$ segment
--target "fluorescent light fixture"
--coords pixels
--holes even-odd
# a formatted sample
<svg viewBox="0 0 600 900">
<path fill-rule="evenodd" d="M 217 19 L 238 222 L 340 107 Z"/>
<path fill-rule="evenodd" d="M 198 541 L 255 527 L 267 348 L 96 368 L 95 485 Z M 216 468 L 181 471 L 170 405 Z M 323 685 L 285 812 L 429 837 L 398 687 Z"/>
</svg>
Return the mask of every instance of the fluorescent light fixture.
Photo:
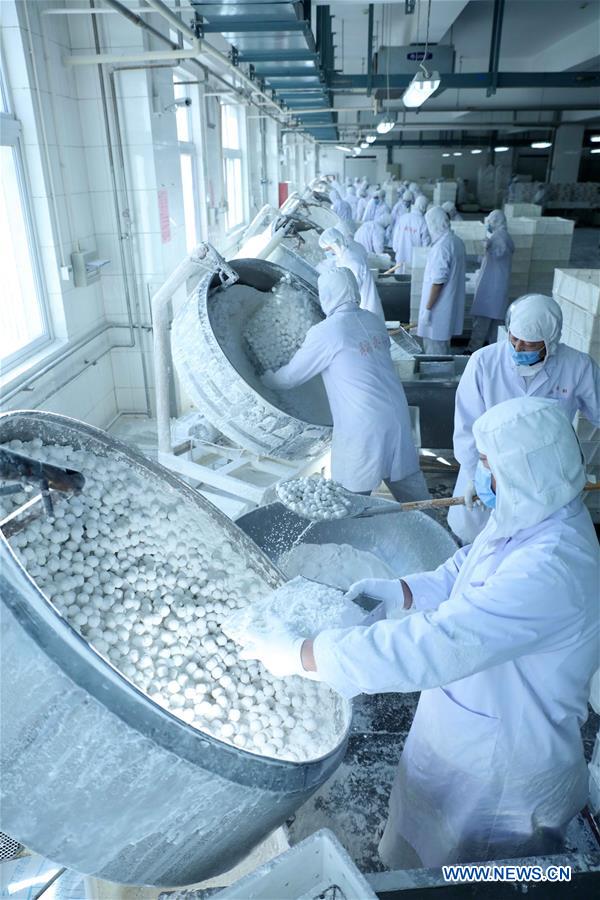
<svg viewBox="0 0 600 900">
<path fill-rule="evenodd" d="M 449 152 L 445 152 L 441 154 L 443 155 L 441 156 L 446 157 L 450 157 L 451 154 Z"/>
<path fill-rule="evenodd" d="M 592 135 L 589 140 L 593 143 L 600 143 L 600 134 L 596 135 Z"/>
<path fill-rule="evenodd" d="M 361 149 L 368 149 L 369 145 L 369 143 L 365 141 L 362 141 L 359 146 L 360 146 Z"/>
<path fill-rule="evenodd" d="M 439 72 L 433 72 L 430 74 L 424 71 L 419 71 L 415 75 L 402 97 L 403 104 L 409 108 L 415 108 L 419 107 L 439 88 L 441 81 Z"/>
<path fill-rule="evenodd" d="M 600 153 L 600 148 L 592 148 L 590 152 L 593 154 L 597 154 Z"/>
<path fill-rule="evenodd" d="M 366 143 L 371 144 L 375 142 L 377 138 L 376 139 L 376 135 L 370 134 L 365 137 Z"/>
<path fill-rule="evenodd" d="M 361 147 L 358 145 L 357 145 L 353 147 L 353 152 L 355 155 L 359 155 L 361 151 Z"/>
<path fill-rule="evenodd" d="M 480 149 L 473 149 L 472 151 L 471 149 L 471 154 L 474 155 L 481 154 L 483 151 Z"/>
<path fill-rule="evenodd" d="M 352 148 L 340 145 L 336 145 L 336 149 L 340 150 L 340 151 L 348 153 L 352 152 Z"/>
<path fill-rule="evenodd" d="M 507 152 L 510 148 L 508 146 L 496 146 L 493 150 L 497 153 Z"/>
<path fill-rule="evenodd" d="M 456 157 L 460 157 L 462 156 L 462 152 L 460 151 L 455 151 L 457 152 L 453 152 L 453 156 Z"/>
<path fill-rule="evenodd" d="M 386 134 L 390 132 L 394 127 L 396 123 L 394 118 L 389 114 L 384 114 L 379 121 L 376 126 L 376 131 L 380 134 Z"/>
<path fill-rule="evenodd" d="M 535 141 L 530 144 L 532 149 L 547 149 L 551 147 L 553 143 L 546 141 Z"/>
</svg>

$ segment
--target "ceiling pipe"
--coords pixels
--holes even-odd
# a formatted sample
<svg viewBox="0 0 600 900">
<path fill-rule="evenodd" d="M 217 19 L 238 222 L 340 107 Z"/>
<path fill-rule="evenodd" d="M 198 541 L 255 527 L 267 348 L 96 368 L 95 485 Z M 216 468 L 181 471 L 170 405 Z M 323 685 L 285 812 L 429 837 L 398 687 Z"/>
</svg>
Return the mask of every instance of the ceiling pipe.
<svg viewBox="0 0 600 900">
<path fill-rule="evenodd" d="M 239 79 L 249 91 L 261 97 L 280 114 L 285 113 L 281 106 L 257 86 L 257 84 L 244 74 L 238 67 L 234 66 L 230 59 L 204 40 L 200 40 L 201 52 L 226 69 L 228 74 Z M 188 26 L 161 0 L 146 0 L 150 8 L 161 15 L 173 28 L 189 40 L 194 42 L 198 40 L 197 36 L 193 30 Z M 117 0 L 110 0 L 111 3 Z"/>
<path fill-rule="evenodd" d="M 134 25 L 147 31 L 160 40 L 164 40 L 164 35 L 152 26 L 147 23 L 138 15 L 129 8 L 117 0 L 104 0 L 109 7 L 118 12 Z"/>
<path fill-rule="evenodd" d="M 491 79 L 485 95 L 489 97 L 495 94 L 497 89 L 501 42 L 505 0 L 494 0 L 493 17 L 488 71 Z"/>
</svg>

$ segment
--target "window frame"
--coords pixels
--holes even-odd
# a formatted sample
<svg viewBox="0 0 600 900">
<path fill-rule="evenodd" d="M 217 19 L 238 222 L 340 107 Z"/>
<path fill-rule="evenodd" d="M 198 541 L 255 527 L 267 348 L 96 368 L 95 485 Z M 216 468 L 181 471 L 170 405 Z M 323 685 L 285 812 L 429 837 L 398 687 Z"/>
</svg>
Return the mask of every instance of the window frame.
<svg viewBox="0 0 600 900">
<path fill-rule="evenodd" d="M 30 199 L 30 192 L 21 137 L 21 123 L 11 111 L 6 83 L 0 70 L 0 86 L 4 110 L 0 112 L 0 145 L 12 148 L 18 189 L 32 268 L 32 273 L 43 330 L 42 334 L 14 352 L 0 359 L 0 369 L 2 374 L 6 374 L 37 354 L 42 349 L 52 343 L 54 338 L 40 250 Z"/>
<path fill-rule="evenodd" d="M 199 158 L 198 149 L 195 132 L 195 124 L 192 114 L 191 107 L 184 108 L 187 116 L 187 128 L 189 140 L 185 141 L 180 140 L 177 133 L 180 165 L 179 169 L 181 178 L 181 157 L 185 155 L 191 158 L 192 183 L 193 187 L 193 204 L 194 210 L 196 246 L 200 243 L 201 238 L 202 222 L 199 198 L 200 193 L 199 188 L 198 166 Z M 190 73 L 181 67 L 173 70 L 173 79 L 174 99 L 178 96 L 191 96 L 190 90 L 185 88 L 185 79 L 191 79 Z M 182 203 L 184 214 L 185 231 L 187 232 L 187 222 L 185 222 L 185 202 L 183 198 L 183 178 L 182 183 Z M 186 234 L 186 251 L 191 253 L 194 248 L 187 249 L 187 233 Z M 190 87 L 196 86 L 191 82 Z"/>
<path fill-rule="evenodd" d="M 225 212 L 226 216 L 226 236 L 230 236 L 244 227 L 248 220 L 248 185 L 247 160 L 242 148 L 246 141 L 246 120 L 245 115 L 241 115 L 241 110 L 245 108 L 240 103 L 229 103 L 220 101 L 220 127 L 221 149 L 223 160 L 223 183 L 226 206 Z M 242 211 L 241 221 L 231 226 L 227 222 L 229 215 L 227 165 L 227 160 L 240 160 Z M 233 107 L 237 119 L 239 142 L 239 148 L 225 148 L 223 138 L 223 123 L 224 111 L 227 106 Z"/>
</svg>

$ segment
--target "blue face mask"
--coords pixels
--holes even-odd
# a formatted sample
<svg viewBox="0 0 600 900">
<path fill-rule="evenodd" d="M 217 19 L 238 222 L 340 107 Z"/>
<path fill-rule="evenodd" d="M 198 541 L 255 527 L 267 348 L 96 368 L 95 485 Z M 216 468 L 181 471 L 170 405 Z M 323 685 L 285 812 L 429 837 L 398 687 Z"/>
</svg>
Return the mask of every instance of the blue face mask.
<svg viewBox="0 0 600 900">
<path fill-rule="evenodd" d="M 487 508 L 494 509 L 496 505 L 496 495 L 492 489 L 491 483 L 492 475 L 491 471 L 485 467 L 481 461 L 477 465 L 474 480 L 474 484 L 477 496 Z"/>
<path fill-rule="evenodd" d="M 510 341 L 509 343 L 509 348 L 512 359 L 518 366 L 528 366 L 533 365 L 541 361 L 541 350 L 529 351 L 517 351 Z"/>
</svg>

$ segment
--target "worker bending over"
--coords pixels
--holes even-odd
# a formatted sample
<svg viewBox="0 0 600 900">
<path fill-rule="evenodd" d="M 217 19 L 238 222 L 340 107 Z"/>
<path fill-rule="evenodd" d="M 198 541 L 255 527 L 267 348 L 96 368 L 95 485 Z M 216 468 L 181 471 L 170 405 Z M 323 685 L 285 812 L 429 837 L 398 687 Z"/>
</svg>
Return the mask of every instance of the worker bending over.
<svg viewBox="0 0 600 900">
<path fill-rule="evenodd" d="M 509 309 L 507 319 L 510 340 L 493 344 L 474 353 L 467 365 L 458 386 L 455 399 L 454 454 L 460 465 L 454 495 L 472 497 L 478 455 L 473 430 L 474 421 L 487 410 L 507 399 L 526 396 L 552 399 L 561 407 L 571 422 L 578 410 L 596 427 L 600 426 L 600 369 L 588 354 L 559 343 L 562 327 L 562 311 L 553 298 L 531 293 L 514 302 Z M 456 535 L 466 543 L 473 540 L 487 522 L 490 512 L 480 505 L 470 508 L 462 506 L 450 508 L 447 521 Z"/>
<path fill-rule="evenodd" d="M 368 253 L 383 254 L 385 245 L 385 232 L 391 221 L 391 217 L 387 214 L 383 214 L 375 219 L 365 221 L 357 230 L 354 236 L 355 240 L 363 246 Z"/>
<path fill-rule="evenodd" d="M 325 250 L 334 253 L 337 267 L 350 269 L 356 278 L 360 294 L 360 307 L 376 315 L 385 321 L 382 304 L 370 269 L 368 265 L 366 250 L 354 240 L 352 244 L 360 250 L 352 248 L 348 239 L 337 229 L 332 227 L 324 230 L 319 237 L 319 246 Z"/>
<path fill-rule="evenodd" d="M 474 425 L 482 497 L 494 510 L 484 532 L 435 571 L 407 576 L 400 580 L 367 579 L 350 587 L 349 598 L 365 593 L 381 599 L 383 620 L 369 626 L 324 630 L 312 640 L 303 640 L 282 625 L 268 634 L 247 633 L 244 658 L 257 658 L 276 676 L 302 675 L 327 682 L 345 697 L 382 692 L 422 692 L 392 788 L 388 820 L 378 850 L 389 868 L 439 865 L 557 853 L 562 849 L 567 825 L 588 801 L 588 776 L 580 730 L 586 719 L 591 677 L 598 665 L 598 585 L 600 578 L 598 545 L 591 519 L 580 495 L 586 479 L 579 445 L 572 426 L 558 405 L 547 400 L 526 398 L 507 401 L 486 412 Z"/>
<path fill-rule="evenodd" d="M 462 334 L 464 320 L 465 300 L 465 277 L 466 253 L 463 241 L 451 231 L 448 216 L 440 207 L 435 206 L 426 212 L 425 220 L 431 237 L 431 248 L 428 254 L 425 268 L 420 305 L 417 333 L 423 340 L 425 354 L 443 355 L 450 353 L 450 343 L 452 336 Z"/>
<path fill-rule="evenodd" d="M 452 221 L 463 221 L 463 218 L 458 211 L 454 203 L 450 201 L 445 201 L 447 202 L 442 203 L 441 207 L 447 214 L 451 222 Z"/>
<path fill-rule="evenodd" d="M 487 235 L 482 263 L 478 275 L 478 280 L 471 312 L 473 317 L 472 334 L 467 350 L 472 352 L 483 347 L 486 342 L 493 343 L 497 338 L 498 326 L 504 322 L 508 301 L 508 296 L 513 254 L 515 249 L 513 241 L 508 232 L 505 214 L 500 210 L 493 210 L 484 221 Z"/>
<path fill-rule="evenodd" d="M 288 364 L 277 371 L 264 373 L 263 380 L 267 387 L 281 390 L 296 387 L 318 374 L 322 375 L 333 419 L 331 462 L 332 478 L 354 493 L 370 493 L 384 481 L 395 498 L 401 501 L 430 498 L 413 440 L 408 406 L 402 385 L 394 369 L 390 355 L 390 342 L 383 320 L 359 306 L 360 300 L 356 279 L 349 269 L 339 267 L 319 276 L 319 300 L 327 319 L 310 328 L 302 345 Z"/>
</svg>

